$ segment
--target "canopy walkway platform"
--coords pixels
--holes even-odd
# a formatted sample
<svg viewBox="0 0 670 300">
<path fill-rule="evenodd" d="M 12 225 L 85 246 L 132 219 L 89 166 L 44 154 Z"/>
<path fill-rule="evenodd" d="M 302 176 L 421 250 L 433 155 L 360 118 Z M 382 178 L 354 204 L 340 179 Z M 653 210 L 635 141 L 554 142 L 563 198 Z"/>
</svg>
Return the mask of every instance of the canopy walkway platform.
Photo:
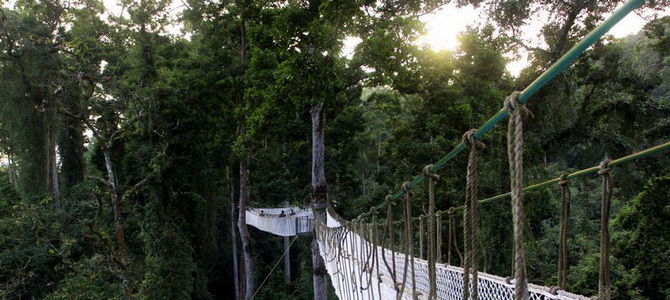
<svg viewBox="0 0 670 300">
<path fill-rule="evenodd" d="M 316 236 L 321 254 L 325 261 L 327 270 L 339 299 L 428 299 L 429 288 L 428 261 L 417 257 L 411 257 L 405 253 L 395 252 L 375 244 L 373 240 L 363 237 L 344 225 L 350 223 L 344 220 L 330 208 L 327 214 L 327 224 L 320 223 L 316 227 Z M 246 211 L 247 224 L 269 233 L 285 237 L 314 232 L 314 216 L 311 208 L 290 207 L 288 208 L 252 208 Z M 446 264 L 436 264 L 437 299 L 462 300 L 463 284 L 463 268 Z M 478 285 L 480 299 L 514 299 L 514 280 L 479 272 Z M 529 284 L 530 299 L 573 299 L 586 300 L 590 298 L 547 287 Z M 410 279 L 414 268 L 414 280 Z"/>
<path fill-rule="evenodd" d="M 308 234 L 313 232 L 314 224 L 314 216 L 311 208 L 288 207 L 286 208 L 254 208 L 246 211 L 246 223 L 260 230 L 280 236 L 287 237 L 303 234 Z"/>
</svg>

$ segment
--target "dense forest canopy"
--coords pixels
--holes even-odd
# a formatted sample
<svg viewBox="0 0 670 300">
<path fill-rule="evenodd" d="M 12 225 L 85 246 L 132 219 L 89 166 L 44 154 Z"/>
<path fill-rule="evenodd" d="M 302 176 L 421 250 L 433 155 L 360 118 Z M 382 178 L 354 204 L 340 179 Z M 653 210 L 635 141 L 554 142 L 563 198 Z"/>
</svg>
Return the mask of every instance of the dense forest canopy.
<svg viewBox="0 0 670 300">
<path fill-rule="evenodd" d="M 299 237 L 292 248 L 293 281 L 286 285 L 280 272 L 269 272 L 282 253 L 280 238 L 237 224 L 239 212 L 250 206 L 309 205 L 321 192 L 344 218 L 354 217 L 382 201 L 386 195 L 458 144 L 463 133 L 478 126 L 499 109 L 505 96 L 526 86 L 625 1 L 458 1 L 186 0 L 178 20 L 173 19 L 169 0 L 118 1 L 125 14 L 108 14 L 102 1 L 19 0 L 0 9 L 0 225 L 0 299 L 235 299 L 256 291 L 267 274 L 269 279 L 256 295 L 257 299 L 313 298 L 311 237 Z M 526 183 L 537 182 L 667 142 L 670 137 L 670 16 L 652 17 L 641 32 L 618 40 L 611 37 L 601 40 L 529 101 L 533 117 L 526 121 Z M 615 192 L 612 210 L 612 280 L 615 299 L 670 299 L 670 157 L 662 154 L 613 169 Z M 568 290 L 586 295 L 596 294 L 598 265 L 599 182 L 587 178 L 573 183 Z M 527 194 L 529 281 L 556 286 L 559 204 L 557 189 L 549 188 Z M 438 51 L 414 43 L 425 29 L 419 18 L 452 1 L 458 5 L 475 5 L 485 11 L 486 24 L 463 30 L 458 49 Z M 511 274 L 511 218 L 508 199 L 482 206 L 483 271 L 503 276 Z M 509 191 L 505 131 L 498 127 L 483 139 L 487 146 L 480 160 L 480 194 L 487 197 Z M 439 173 L 437 209 L 463 205 L 466 159 L 457 159 Z M 325 148 L 323 181 L 315 180 L 312 154 L 315 124 L 323 126 Z M 527 21 L 538 16 L 549 16 L 538 33 L 543 46 L 538 48 L 519 38 Z M 529 52 L 530 65 L 515 77 L 505 70 L 511 56 L 522 49 Z M 641 10 L 649 14 L 668 8 L 669 1 L 648 1 Z M 360 39 L 350 56 L 344 54 L 345 39 Z M 166 32 L 177 21 L 183 28 L 184 36 Z M 415 215 L 425 211 L 424 201 L 415 201 Z M 233 279 L 239 256 L 239 287 Z"/>
</svg>

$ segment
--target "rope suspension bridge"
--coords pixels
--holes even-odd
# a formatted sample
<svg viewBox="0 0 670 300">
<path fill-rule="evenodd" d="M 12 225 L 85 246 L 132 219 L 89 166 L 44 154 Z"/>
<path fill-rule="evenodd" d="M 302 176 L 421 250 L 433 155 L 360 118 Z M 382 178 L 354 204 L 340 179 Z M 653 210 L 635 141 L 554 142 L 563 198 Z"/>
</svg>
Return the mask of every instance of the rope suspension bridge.
<svg viewBox="0 0 670 300">
<path fill-rule="evenodd" d="M 312 209 L 290 208 L 254 208 L 246 211 L 247 224 L 276 235 L 291 236 L 313 232 L 337 296 L 342 299 L 593 299 L 566 291 L 568 264 L 567 238 L 568 234 L 571 196 L 569 186 L 571 181 L 586 175 L 598 174 L 602 181 L 600 233 L 600 255 L 597 299 L 611 300 L 611 286 L 609 272 L 609 229 L 610 205 L 613 192 L 612 168 L 631 161 L 670 150 L 669 142 L 613 160 L 607 159 L 595 166 L 524 187 L 523 182 L 523 116 L 530 114 L 524 104 L 542 87 L 567 67 L 626 15 L 645 2 L 641 0 L 631 0 L 613 14 L 525 89 L 506 98 L 501 109 L 480 127 L 466 132 L 461 143 L 434 164 L 424 167 L 422 174 L 403 184 L 400 190 L 386 196 L 385 200 L 352 220 L 343 220 L 329 204 L 326 223 L 315 220 Z M 526 222 L 523 204 L 523 193 L 553 185 L 560 188 L 561 207 L 558 264 L 558 286 L 549 287 L 528 283 L 523 235 Z M 479 205 L 507 198 L 511 198 L 513 219 L 514 253 L 513 276 L 505 277 L 480 272 L 481 237 Z M 485 199 L 478 199 L 477 182 L 477 166 L 478 156 L 485 146 L 481 140 L 487 132 L 508 116 L 507 144 L 510 179 L 510 192 Z M 463 151 L 469 151 L 464 205 L 439 211 L 435 204 L 435 186 L 438 181 L 437 171 Z M 425 214 L 417 217 L 412 215 L 413 189 L 426 182 L 429 208 Z M 456 245 L 455 213 L 463 214 L 463 254 Z M 452 265 L 452 250 L 458 254 L 461 266 Z M 448 231 L 443 233 L 443 218 L 446 214 Z M 447 242 L 446 254 L 443 248 L 445 233 Z M 385 208 L 386 216 L 382 217 Z"/>
</svg>

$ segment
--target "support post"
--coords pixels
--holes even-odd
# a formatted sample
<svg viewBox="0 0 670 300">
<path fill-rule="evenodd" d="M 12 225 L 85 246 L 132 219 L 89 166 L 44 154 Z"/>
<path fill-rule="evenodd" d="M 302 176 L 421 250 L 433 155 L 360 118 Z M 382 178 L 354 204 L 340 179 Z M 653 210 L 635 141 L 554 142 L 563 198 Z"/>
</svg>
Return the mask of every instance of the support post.
<svg viewBox="0 0 670 300">
<path fill-rule="evenodd" d="M 289 284 L 291 281 L 290 259 L 290 243 L 289 238 L 290 237 L 286 236 L 282 238 L 284 239 L 283 243 L 283 247 L 285 255 L 284 256 L 284 278 L 285 284 Z M 287 208 L 289 207 L 289 203 L 288 201 L 284 201 L 284 207 Z M 298 229 L 296 226 L 296 230 Z"/>
</svg>

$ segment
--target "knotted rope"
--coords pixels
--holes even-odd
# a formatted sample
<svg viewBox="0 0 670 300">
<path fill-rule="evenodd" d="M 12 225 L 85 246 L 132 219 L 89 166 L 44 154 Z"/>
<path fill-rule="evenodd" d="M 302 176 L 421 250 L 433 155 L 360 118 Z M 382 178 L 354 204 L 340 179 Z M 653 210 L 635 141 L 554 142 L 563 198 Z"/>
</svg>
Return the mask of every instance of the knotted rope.
<svg viewBox="0 0 670 300">
<path fill-rule="evenodd" d="M 403 193 L 405 194 L 405 217 L 407 250 L 407 254 L 410 258 L 411 269 L 412 291 L 412 295 L 416 295 L 416 280 L 414 258 L 414 238 L 412 222 L 412 210 L 411 199 L 412 193 L 409 187 L 409 182 L 405 182 L 402 186 Z M 407 269 L 407 267 L 404 268 Z"/>
<path fill-rule="evenodd" d="M 523 115 L 528 112 L 524 104 L 518 103 L 517 99 L 520 93 L 514 92 L 504 100 L 504 107 L 509 114 L 508 131 L 508 157 L 510 173 L 511 196 L 512 200 L 514 237 L 514 256 L 515 300 L 527 300 L 529 296 L 526 272 L 525 254 L 523 240 L 524 218 L 524 212 L 522 196 L 523 182 Z"/>
<path fill-rule="evenodd" d="M 387 203 L 387 214 L 386 225 L 384 229 L 384 239 L 388 238 L 389 242 L 387 248 L 392 252 L 391 262 L 392 261 L 390 266 L 386 258 L 386 255 L 382 255 L 382 258 L 386 267 L 390 274 L 392 279 L 394 288 L 398 291 L 397 281 L 395 246 L 394 240 L 393 223 L 393 207 L 395 204 L 392 200 L 392 195 L 387 195 L 385 199 Z"/>
<path fill-rule="evenodd" d="M 478 299 L 478 271 L 480 255 L 480 224 L 479 203 L 477 199 L 477 160 L 479 153 L 486 147 L 481 141 L 476 140 L 474 136 L 476 129 L 472 129 L 465 133 L 463 137 L 463 142 L 470 150 L 467 170 L 466 189 L 466 193 L 464 209 L 464 247 L 465 257 L 463 279 L 463 300 L 469 300 L 471 294 L 473 299 Z M 473 278 L 470 284 L 470 277 Z"/>
<path fill-rule="evenodd" d="M 611 284 L 609 272 L 610 239 L 609 226 L 611 199 L 613 190 L 610 169 L 608 165 L 611 161 L 609 158 L 600 163 L 600 169 L 598 173 L 602 178 L 601 209 L 601 217 L 600 254 L 599 277 L 599 297 L 603 300 L 611 300 Z"/>
<path fill-rule="evenodd" d="M 378 276 L 377 281 L 378 294 L 381 298 L 381 284 L 382 280 L 380 271 L 379 266 L 380 266 L 378 254 L 379 234 L 377 219 L 376 208 L 372 217 L 372 222 L 371 227 L 372 225 L 373 245 L 373 264 L 375 269 Z"/>
<path fill-rule="evenodd" d="M 558 285 L 560 289 L 565 290 L 567 285 L 568 263 L 568 257 L 567 244 L 569 224 L 571 197 L 570 189 L 568 185 L 569 181 L 567 178 L 568 174 L 564 174 L 560 176 L 559 184 L 561 191 L 561 210 L 560 229 L 558 275 Z"/>
<path fill-rule="evenodd" d="M 423 244 L 424 236 L 424 219 L 425 215 L 420 215 L 419 218 L 419 257 L 420 259 L 424 259 L 424 246 L 423 248 L 424 242 Z"/>
<path fill-rule="evenodd" d="M 361 257 L 365 257 L 365 262 L 363 268 L 363 272 L 360 272 L 361 289 L 370 291 L 369 287 L 370 288 L 372 280 L 372 271 L 371 267 L 372 251 L 373 251 L 371 239 L 371 235 L 369 232 L 369 226 L 370 225 L 363 221 L 360 224 L 360 231 L 359 235 L 362 246 L 361 247 Z M 365 277 L 365 282 L 368 284 L 363 288 L 363 273 L 366 272 Z"/>
<path fill-rule="evenodd" d="M 442 213 L 443 212 L 440 211 L 436 212 L 436 223 L 437 249 L 437 263 L 443 263 L 442 258 Z"/>
<path fill-rule="evenodd" d="M 429 286 L 429 292 L 428 299 L 436 299 L 436 236 L 435 231 L 436 227 L 435 222 L 435 213 L 436 209 L 435 204 L 435 184 L 439 178 L 439 176 L 430 170 L 434 165 L 428 165 L 423 168 L 424 175 L 428 180 L 429 207 L 428 212 L 428 252 L 427 262 L 428 260 Z"/>
</svg>

